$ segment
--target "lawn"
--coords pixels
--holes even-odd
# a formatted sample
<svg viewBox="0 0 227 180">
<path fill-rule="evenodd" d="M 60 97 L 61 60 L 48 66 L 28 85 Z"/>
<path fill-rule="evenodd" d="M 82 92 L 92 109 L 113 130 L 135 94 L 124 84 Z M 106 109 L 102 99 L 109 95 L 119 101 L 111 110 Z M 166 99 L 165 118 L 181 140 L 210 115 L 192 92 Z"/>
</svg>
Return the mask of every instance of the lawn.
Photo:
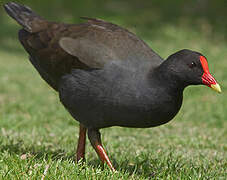
<svg viewBox="0 0 227 180">
<path fill-rule="evenodd" d="M 227 179 L 227 173 L 227 113 L 226 109 L 227 105 L 227 70 L 227 43 L 225 35 L 218 31 L 214 31 L 211 23 L 203 19 L 198 20 L 201 24 L 192 26 L 190 21 L 182 20 L 166 23 L 160 23 L 158 29 L 146 18 L 148 14 L 144 13 L 139 16 L 132 15 L 133 7 L 124 14 L 119 9 L 118 16 L 114 16 L 114 9 L 108 14 L 103 10 L 98 14 L 103 18 L 128 28 L 143 39 L 157 52 L 164 58 L 178 50 L 186 48 L 201 52 L 207 57 L 211 72 L 221 85 L 223 93 L 219 94 L 204 86 L 190 87 L 185 90 L 183 106 L 177 116 L 169 123 L 159 127 L 147 129 L 138 129 L 114 127 L 101 130 L 103 143 L 118 172 L 112 173 L 107 166 L 102 164 L 87 139 L 86 163 L 75 164 L 74 158 L 78 135 L 78 122 L 73 119 L 59 102 L 58 94 L 51 89 L 41 78 L 29 62 L 26 54 L 16 38 L 18 26 L 0 11 L 2 27 L 0 38 L 0 145 L 0 179 L 40 179 L 44 177 L 48 179 L 176 179 Z M 72 17 L 64 16 L 65 20 L 72 22 Z M 134 21 L 129 17 L 135 17 Z"/>
</svg>

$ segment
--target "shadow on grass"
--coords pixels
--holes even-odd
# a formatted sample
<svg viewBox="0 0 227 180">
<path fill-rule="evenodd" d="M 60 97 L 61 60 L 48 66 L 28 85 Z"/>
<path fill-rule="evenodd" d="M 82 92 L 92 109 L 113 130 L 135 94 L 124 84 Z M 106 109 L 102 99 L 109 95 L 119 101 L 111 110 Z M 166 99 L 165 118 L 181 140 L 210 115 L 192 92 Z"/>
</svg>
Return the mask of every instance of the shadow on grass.
<svg viewBox="0 0 227 180">
<path fill-rule="evenodd" d="M 43 149 L 41 145 L 40 148 L 42 149 L 38 149 L 32 146 L 30 147 L 25 147 L 25 144 L 24 146 L 23 141 L 19 141 L 16 143 L 15 144 L 15 140 L 10 140 L 10 143 L 3 145 L 1 145 L 1 147 L 0 152 L 4 152 L 6 151 L 10 153 L 11 154 L 15 154 L 19 155 L 26 154 L 30 154 L 36 158 L 34 159 L 46 159 L 46 160 L 50 157 L 54 160 L 60 160 L 58 159 L 65 160 L 74 160 L 74 155 L 67 155 L 67 154 L 64 150 L 60 149 L 54 150 L 48 149 L 48 148 L 43 146 Z"/>
<path fill-rule="evenodd" d="M 117 160 L 119 158 L 111 158 L 111 161 L 114 167 L 117 171 L 122 173 L 126 173 L 130 175 L 133 175 L 142 176 L 146 178 L 151 178 L 155 176 L 155 172 L 154 171 L 151 167 L 150 163 L 152 163 L 148 160 L 136 161 L 137 162 L 133 165 L 127 160 L 122 163 L 118 163 Z M 87 159 L 86 162 L 86 164 L 91 167 L 96 168 L 100 168 L 100 166 L 103 170 L 105 167 L 108 168 L 107 164 L 103 164 L 98 158 L 99 157 L 94 157 L 96 158 L 91 160 Z"/>
<path fill-rule="evenodd" d="M 51 150 L 51 148 L 45 147 L 40 146 L 40 149 L 38 149 L 33 146 L 27 147 L 24 145 L 22 140 L 18 140 L 16 143 L 15 140 L 11 140 L 6 144 L 4 144 L 0 143 L 1 144 L 0 153 L 8 152 L 10 154 L 16 154 L 20 156 L 24 154 L 30 154 L 34 159 L 41 160 L 47 160 L 51 158 L 53 162 L 59 160 L 64 161 L 75 161 L 75 155 L 74 153 L 70 154 L 66 153 L 65 150 L 61 149 Z M 143 161 L 134 160 L 137 161 L 133 165 L 128 161 L 127 160 L 120 164 L 117 161 L 118 158 L 111 158 L 113 165 L 116 169 L 118 171 L 123 173 L 127 173 L 130 175 L 136 174 L 137 175 L 142 175 L 147 178 L 152 177 L 156 174 L 152 171 L 150 163 L 151 163 L 150 160 L 141 160 Z M 87 157 L 86 162 L 86 164 L 91 167 L 96 168 L 105 168 L 103 167 L 108 165 L 104 164 L 99 160 L 97 156 L 89 160 Z"/>
</svg>

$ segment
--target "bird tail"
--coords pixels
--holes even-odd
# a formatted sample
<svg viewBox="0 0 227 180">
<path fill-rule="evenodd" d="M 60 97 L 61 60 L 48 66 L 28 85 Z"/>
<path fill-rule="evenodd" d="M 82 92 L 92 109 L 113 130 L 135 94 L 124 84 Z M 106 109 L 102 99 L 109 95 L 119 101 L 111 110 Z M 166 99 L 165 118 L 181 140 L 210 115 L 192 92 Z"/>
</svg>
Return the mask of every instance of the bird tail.
<svg viewBox="0 0 227 180">
<path fill-rule="evenodd" d="M 28 7 L 14 2 L 10 2 L 5 4 L 4 3 L 4 7 L 9 16 L 10 16 L 14 19 L 27 31 L 32 33 L 37 32 L 41 30 L 42 30 L 43 26 L 38 26 L 45 20 L 39 16 Z"/>
</svg>

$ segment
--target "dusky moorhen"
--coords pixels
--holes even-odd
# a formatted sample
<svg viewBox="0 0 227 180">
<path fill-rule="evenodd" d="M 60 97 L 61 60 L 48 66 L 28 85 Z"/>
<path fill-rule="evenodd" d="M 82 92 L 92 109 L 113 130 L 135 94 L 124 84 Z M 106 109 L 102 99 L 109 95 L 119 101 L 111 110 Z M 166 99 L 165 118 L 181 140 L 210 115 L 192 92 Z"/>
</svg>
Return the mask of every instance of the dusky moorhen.
<svg viewBox="0 0 227 180">
<path fill-rule="evenodd" d="M 107 163 L 114 172 L 114 168 L 109 159 L 102 145 L 100 136 L 99 129 L 112 126 L 118 126 L 140 128 L 145 128 L 157 126 L 168 122 L 176 115 L 181 106 L 183 98 L 183 91 L 187 86 L 203 84 L 208 86 L 221 93 L 220 87 L 214 77 L 210 74 L 206 57 L 197 52 L 189 50 L 181 50 L 169 56 L 165 61 L 150 48 L 141 40 L 132 33 L 114 24 L 101 20 L 89 18 L 85 18 L 87 23 L 74 25 L 61 23 L 50 22 L 37 15 L 28 7 L 15 3 L 11 2 L 4 5 L 6 12 L 20 24 L 24 28 L 19 31 L 19 40 L 29 55 L 29 59 L 44 80 L 59 93 L 60 100 L 65 107 L 74 118 L 80 122 L 80 128 L 77 152 L 77 160 L 84 158 L 85 150 L 86 130 L 88 130 L 88 137 L 93 147 L 102 161 Z"/>
</svg>

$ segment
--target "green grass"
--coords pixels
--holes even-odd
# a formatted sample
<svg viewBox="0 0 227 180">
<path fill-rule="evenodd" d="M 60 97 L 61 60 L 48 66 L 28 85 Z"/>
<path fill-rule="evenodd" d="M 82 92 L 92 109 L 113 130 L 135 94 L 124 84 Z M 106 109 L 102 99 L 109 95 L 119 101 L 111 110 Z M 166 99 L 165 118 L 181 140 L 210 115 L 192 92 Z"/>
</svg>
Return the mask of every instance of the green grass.
<svg viewBox="0 0 227 180">
<path fill-rule="evenodd" d="M 218 94 L 203 86 L 186 88 L 184 95 L 184 102 L 180 112 L 170 123 L 159 127 L 147 129 L 135 129 L 114 127 L 101 130 L 103 143 L 118 173 L 113 173 L 99 161 L 95 152 L 87 140 L 86 159 L 86 164 L 75 164 L 74 158 L 78 135 L 78 122 L 73 120 L 60 103 L 57 94 L 42 80 L 29 62 L 25 53 L 16 39 L 16 29 L 13 22 L 5 16 L 5 34 L 8 30 L 13 35 L 2 39 L 3 48 L 0 52 L 0 170 L 0 179 L 41 179 L 46 169 L 45 179 L 173 179 L 227 179 L 227 121 L 227 95 L 226 91 L 227 85 L 227 65 L 226 61 L 227 55 L 226 47 L 227 42 L 222 39 L 222 34 L 205 32 L 203 26 L 208 25 L 204 22 L 198 30 L 184 23 L 173 24 L 169 23 L 160 25 L 158 31 L 152 31 L 148 29 L 132 28 L 131 24 L 126 25 L 132 30 L 137 33 L 158 53 L 165 58 L 172 53 L 180 49 L 187 48 L 202 52 L 208 58 L 210 69 L 222 86 L 223 94 Z M 118 16 L 114 22 L 121 24 L 128 24 L 125 22 L 121 22 Z"/>
</svg>

